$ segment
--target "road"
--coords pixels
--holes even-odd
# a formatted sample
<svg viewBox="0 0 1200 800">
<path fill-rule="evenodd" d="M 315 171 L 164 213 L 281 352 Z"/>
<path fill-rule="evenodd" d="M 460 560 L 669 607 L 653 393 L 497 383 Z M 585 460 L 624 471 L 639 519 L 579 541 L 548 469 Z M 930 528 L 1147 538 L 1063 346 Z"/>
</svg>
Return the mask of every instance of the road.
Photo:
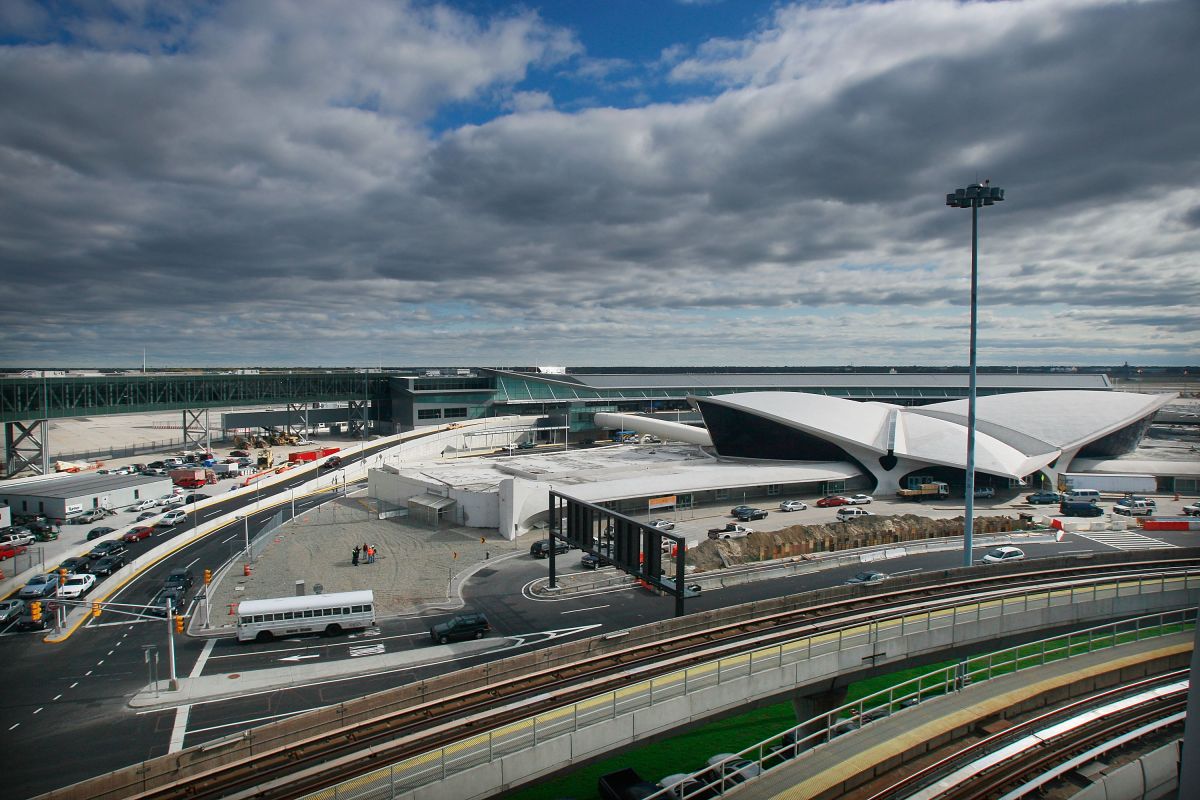
<svg viewBox="0 0 1200 800">
<path fill-rule="evenodd" d="M 127 700 L 148 684 L 147 648 L 158 655 L 160 677 L 166 678 L 166 621 L 106 613 L 60 645 L 49 645 L 32 636 L 0 636 L 0 679 L 5 687 L 0 712 L 11 767 L 7 778 L 12 796 L 26 797 L 174 750 L 210 741 L 259 724 L 564 639 L 588 636 L 666 619 L 673 615 L 674 599 L 630 588 L 573 595 L 559 599 L 534 598 L 522 589 L 547 574 L 547 562 L 525 555 L 492 561 L 466 584 L 463 595 L 469 610 L 485 611 L 492 625 L 495 648 L 483 653 L 451 655 L 435 663 L 418 663 L 421 649 L 432 647 L 427 627 L 446 618 L 450 612 L 379 620 L 378 628 L 336 639 L 300 638 L 260 644 L 176 637 L 178 675 L 222 675 L 290 665 L 317 665 L 383 653 L 410 653 L 418 657 L 371 674 L 342 679 L 316 677 L 306 685 L 158 710 L 134 711 Z M 840 584 L 860 568 L 844 567 L 790 578 L 762 581 L 706 592 L 686 602 L 689 614 L 718 609 L 746 602 Z M 240 550 L 240 523 L 183 549 L 130 584 L 114 601 L 147 603 L 170 568 L 191 564 L 196 570 L 228 559 L 230 548 Z M 1075 552 L 1097 552 L 1135 547 L 1187 545 L 1188 533 L 1166 533 L 1156 537 L 1099 539 L 1068 535 L 1059 543 L 1022 545 L 1029 558 Z M 958 550 L 874 562 L 869 567 L 897 575 L 958 567 L 962 557 Z M 559 574 L 579 571 L 577 551 L 559 558 Z M 252 533 L 266 523 L 272 511 L 250 517 Z M 297 512 L 323 500 L 320 496 L 297 501 Z M 290 481 L 274 489 L 276 494 L 288 491 Z"/>
</svg>

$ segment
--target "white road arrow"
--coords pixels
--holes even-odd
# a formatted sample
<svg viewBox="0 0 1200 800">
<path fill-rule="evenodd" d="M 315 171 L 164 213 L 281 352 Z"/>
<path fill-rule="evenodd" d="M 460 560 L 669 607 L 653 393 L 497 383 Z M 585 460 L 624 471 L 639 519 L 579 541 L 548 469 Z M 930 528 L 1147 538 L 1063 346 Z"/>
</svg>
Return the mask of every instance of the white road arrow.
<svg viewBox="0 0 1200 800">
<path fill-rule="evenodd" d="M 521 646 L 537 642 L 542 642 L 573 635 L 601 627 L 600 623 L 563 629 L 517 635 L 510 635 L 506 637 L 514 642 L 514 646 Z"/>
<path fill-rule="evenodd" d="M 290 662 L 296 662 L 304 659 L 319 658 L 319 654 L 311 654 L 309 655 L 294 655 L 278 659 L 279 661 Z"/>
</svg>

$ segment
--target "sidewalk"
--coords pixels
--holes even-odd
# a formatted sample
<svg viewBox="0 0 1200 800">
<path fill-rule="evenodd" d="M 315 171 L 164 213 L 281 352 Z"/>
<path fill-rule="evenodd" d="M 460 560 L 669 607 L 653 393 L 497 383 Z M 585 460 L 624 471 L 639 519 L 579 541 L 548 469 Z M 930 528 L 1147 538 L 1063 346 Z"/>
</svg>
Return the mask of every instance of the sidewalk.
<svg viewBox="0 0 1200 800">
<path fill-rule="evenodd" d="M 365 495 L 350 495 L 301 514 L 272 535 L 265 548 L 251 565 L 251 575 L 244 575 L 245 560 L 238 556 L 222 579 L 211 588 L 212 625 L 208 632 L 233 630 L 235 621 L 229 607 L 244 600 L 295 596 L 298 581 L 303 581 L 305 594 L 313 594 L 319 584 L 323 594 L 369 589 L 375 592 L 377 616 L 388 617 L 415 614 L 432 607 L 445 608 L 462 606 L 457 590 L 459 578 L 486 565 L 487 561 L 528 550 L 530 536 L 523 541 L 505 541 L 495 530 L 455 527 L 432 530 L 409 525 L 403 516 L 379 521 L 370 511 Z M 361 553 L 359 567 L 350 563 L 354 546 L 373 545 L 379 550 L 374 564 L 367 564 Z M 196 564 L 196 573 L 219 566 Z"/>
</svg>

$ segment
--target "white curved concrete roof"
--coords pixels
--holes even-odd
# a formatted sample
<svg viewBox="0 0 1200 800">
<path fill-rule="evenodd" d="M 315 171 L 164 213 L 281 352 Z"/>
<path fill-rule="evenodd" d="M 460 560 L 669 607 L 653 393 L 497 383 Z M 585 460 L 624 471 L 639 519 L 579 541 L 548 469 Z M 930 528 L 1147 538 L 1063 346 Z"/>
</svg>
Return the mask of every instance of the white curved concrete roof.
<svg viewBox="0 0 1200 800">
<path fill-rule="evenodd" d="M 984 396 L 977 399 L 977 419 L 1031 436 L 1065 450 L 1093 441 L 1151 414 L 1174 398 L 1175 394 L 1146 394 L 1110 391 L 1037 391 Z M 968 407 L 966 400 L 957 400 L 910 409 L 914 413 L 935 414 L 946 418 L 955 417 L 965 426 Z"/>
<path fill-rule="evenodd" d="M 741 410 L 834 442 L 859 458 L 891 451 L 895 456 L 929 464 L 965 468 L 967 400 L 916 407 L 906 407 L 796 392 L 747 392 L 692 400 Z M 1066 449 L 1089 443 L 1153 413 L 1175 395 L 1150 395 L 1116 392 L 1066 391 L 1039 391 L 988 396 L 977 399 L 976 470 L 1019 479 L 1053 463 Z"/>
</svg>

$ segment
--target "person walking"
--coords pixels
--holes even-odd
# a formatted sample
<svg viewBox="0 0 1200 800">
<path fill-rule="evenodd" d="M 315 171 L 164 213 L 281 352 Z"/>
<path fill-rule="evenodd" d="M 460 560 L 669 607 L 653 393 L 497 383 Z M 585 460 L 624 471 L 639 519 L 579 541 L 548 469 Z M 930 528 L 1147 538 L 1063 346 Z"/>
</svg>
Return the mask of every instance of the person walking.
<svg viewBox="0 0 1200 800">
<path fill-rule="evenodd" d="M 352 555 L 352 566 L 359 566 L 360 553 L 360 549 L 357 545 L 353 548 Z"/>
</svg>

